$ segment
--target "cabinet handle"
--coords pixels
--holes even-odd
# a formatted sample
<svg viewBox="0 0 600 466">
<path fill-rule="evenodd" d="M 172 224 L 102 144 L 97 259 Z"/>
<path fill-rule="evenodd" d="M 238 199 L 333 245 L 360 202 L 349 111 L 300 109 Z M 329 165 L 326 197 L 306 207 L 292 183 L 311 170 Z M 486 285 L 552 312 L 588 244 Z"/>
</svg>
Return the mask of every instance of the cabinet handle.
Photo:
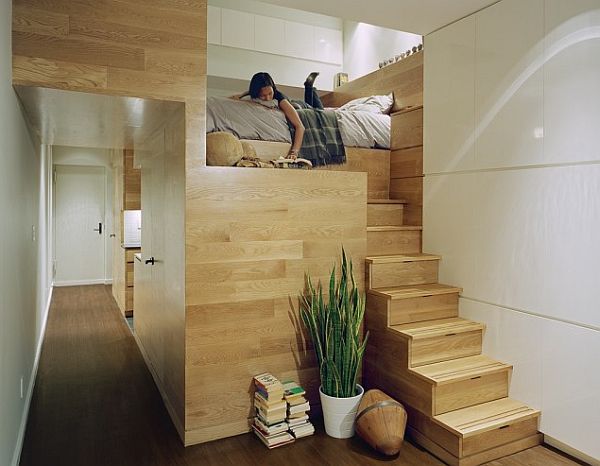
<svg viewBox="0 0 600 466">
<path fill-rule="evenodd" d="M 97 229 L 93 229 L 93 231 L 97 231 L 101 236 L 102 232 L 102 223 L 99 223 Z"/>
</svg>

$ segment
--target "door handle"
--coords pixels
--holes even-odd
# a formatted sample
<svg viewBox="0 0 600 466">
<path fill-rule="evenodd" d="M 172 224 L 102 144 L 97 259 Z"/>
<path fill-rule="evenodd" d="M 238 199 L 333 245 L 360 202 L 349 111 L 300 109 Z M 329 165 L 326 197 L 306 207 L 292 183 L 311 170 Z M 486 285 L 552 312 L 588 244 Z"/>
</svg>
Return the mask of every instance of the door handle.
<svg viewBox="0 0 600 466">
<path fill-rule="evenodd" d="M 93 231 L 95 231 L 99 232 L 100 236 L 102 233 L 102 223 L 99 223 L 97 229 L 93 229 Z"/>
<path fill-rule="evenodd" d="M 152 255 L 152 257 L 150 257 L 150 259 L 145 260 L 145 264 L 149 264 L 154 265 L 155 263 L 155 259 Z"/>
</svg>

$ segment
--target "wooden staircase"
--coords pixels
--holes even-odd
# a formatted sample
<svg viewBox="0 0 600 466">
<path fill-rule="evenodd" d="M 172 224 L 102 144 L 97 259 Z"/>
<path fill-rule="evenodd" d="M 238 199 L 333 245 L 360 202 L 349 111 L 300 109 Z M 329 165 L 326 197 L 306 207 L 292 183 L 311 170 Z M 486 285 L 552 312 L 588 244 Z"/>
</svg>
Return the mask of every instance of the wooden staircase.
<svg viewBox="0 0 600 466">
<path fill-rule="evenodd" d="M 540 412 L 508 397 L 512 366 L 481 354 L 485 326 L 480 323 L 460 318 L 457 311 L 460 288 L 438 283 L 439 256 L 421 253 L 421 227 L 403 225 L 404 200 L 368 200 L 367 221 L 367 300 L 366 325 L 371 334 L 364 362 L 364 380 L 367 387 L 378 387 L 403 403 L 409 413 L 408 436 L 447 464 L 460 466 L 477 465 L 538 445 L 542 436 L 537 432 Z"/>
</svg>

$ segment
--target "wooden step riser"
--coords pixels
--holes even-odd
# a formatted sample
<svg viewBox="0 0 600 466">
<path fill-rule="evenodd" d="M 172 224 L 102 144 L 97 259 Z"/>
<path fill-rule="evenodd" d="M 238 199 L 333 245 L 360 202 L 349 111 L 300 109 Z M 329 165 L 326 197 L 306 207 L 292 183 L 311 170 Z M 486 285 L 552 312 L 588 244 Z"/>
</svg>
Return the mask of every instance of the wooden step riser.
<svg viewBox="0 0 600 466">
<path fill-rule="evenodd" d="M 415 367 L 453 359 L 481 354 L 482 347 L 483 333 L 481 330 L 461 333 L 451 333 L 442 336 L 431 338 L 427 338 L 411 341 L 409 353 L 410 357 L 409 361 L 411 367 Z"/>
<path fill-rule="evenodd" d="M 447 294 L 427 296 L 405 299 L 390 300 L 389 311 L 389 321 L 390 325 L 396 325 L 431 320 L 458 317 L 458 303 L 459 297 L 458 293 L 449 293 Z"/>
<path fill-rule="evenodd" d="M 417 442 L 444 461 L 449 464 L 479 464 L 499 458 L 509 453 L 503 453 L 517 445 L 510 446 L 528 439 L 531 441 L 533 436 L 537 436 L 539 420 L 539 416 L 520 419 L 494 429 L 464 438 L 458 434 L 446 429 L 431 418 L 405 403 L 403 407 L 407 410 L 409 427 L 413 431 L 417 431 L 417 436 L 422 438 L 416 438 Z M 499 456 L 494 456 L 494 449 L 497 449 Z M 475 462 L 477 458 L 480 462 Z"/>
<path fill-rule="evenodd" d="M 403 226 L 403 212 L 404 208 L 403 204 L 367 204 L 367 226 Z"/>
<path fill-rule="evenodd" d="M 539 445 L 543 442 L 543 435 L 538 433 L 495 447 L 489 449 L 473 455 L 461 458 L 457 458 L 449 453 L 430 439 L 411 426 L 407 426 L 406 434 L 408 438 L 428 451 L 449 466 L 477 466 L 491 462 Z"/>
<path fill-rule="evenodd" d="M 468 379 L 436 386 L 433 391 L 433 415 L 437 415 L 463 408 L 507 397 L 509 387 L 511 371 L 509 368 L 501 371 L 486 374 Z"/>
<path fill-rule="evenodd" d="M 413 253 L 421 252 L 421 230 L 401 230 L 397 231 L 367 231 L 367 255 L 387 255 Z"/>
<path fill-rule="evenodd" d="M 367 272 L 368 284 L 369 288 L 377 288 L 390 287 L 400 285 L 413 285 L 438 283 L 438 267 L 439 261 L 435 260 L 428 261 L 402 262 L 375 264 L 373 263 L 368 263 Z"/>
</svg>

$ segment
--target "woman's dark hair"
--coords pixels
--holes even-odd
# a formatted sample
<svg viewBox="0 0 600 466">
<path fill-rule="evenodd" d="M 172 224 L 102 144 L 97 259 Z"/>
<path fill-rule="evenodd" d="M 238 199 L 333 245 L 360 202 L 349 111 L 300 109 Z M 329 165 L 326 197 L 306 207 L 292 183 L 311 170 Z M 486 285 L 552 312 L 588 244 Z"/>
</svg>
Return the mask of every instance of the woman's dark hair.
<svg viewBox="0 0 600 466">
<path fill-rule="evenodd" d="M 254 75 L 251 79 L 248 92 L 251 98 L 258 98 L 260 93 L 261 89 L 269 86 L 273 88 L 273 93 L 277 90 L 274 82 L 272 78 L 268 73 L 264 72 L 259 72 Z"/>
</svg>

